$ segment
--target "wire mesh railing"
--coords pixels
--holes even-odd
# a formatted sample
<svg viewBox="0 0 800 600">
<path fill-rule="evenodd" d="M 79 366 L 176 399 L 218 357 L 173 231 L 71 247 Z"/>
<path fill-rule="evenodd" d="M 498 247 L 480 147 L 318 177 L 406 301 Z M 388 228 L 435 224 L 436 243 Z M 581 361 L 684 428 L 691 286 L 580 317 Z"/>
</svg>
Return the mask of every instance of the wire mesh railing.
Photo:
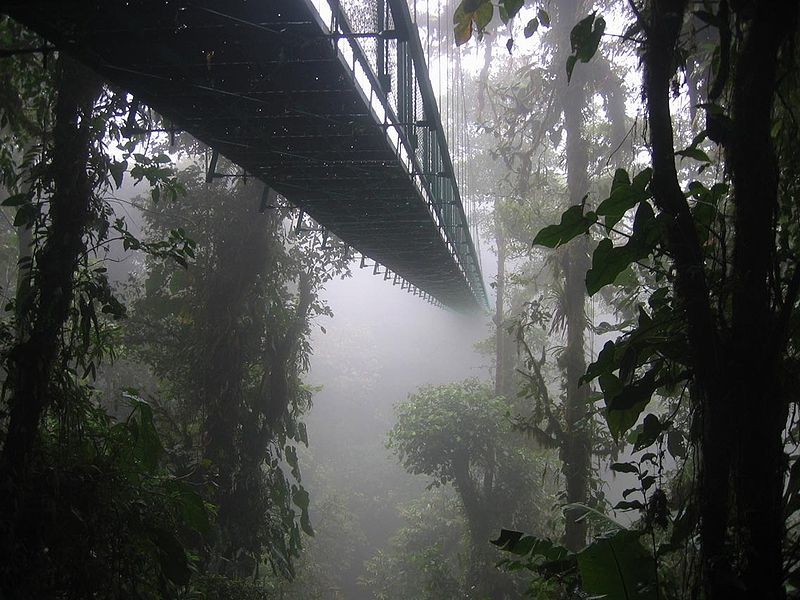
<svg viewBox="0 0 800 600">
<path fill-rule="evenodd" d="M 468 140 L 464 115 L 466 108 L 458 54 L 448 49 L 456 45 L 446 38 L 431 42 L 432 28 L 427 26 L 425 47 L 418 34 L 416 4 L 409 5 L 406 0 L 306 0 L 314 7 L 335 43 L 340 54 L 351 70 L 354 79 L 371 108 L 376 122 L 382 126 L 402 165 L 415 183 L 421 199 L 425 202 L 444 242 L 480 306 L 488 306 L 474 230 L 470 225 L 471 202 L 463 202 L 462 191 L 467 184 L 466 147 Z M 431 78 L 431 64 L 435 64 L 439 102 Z M 452 27 L 442 27 L 442 16 L 438 14 L 438 35 Z M 436 61 L 431 61 L 431 50 L 434 46 L 439 53 Z M 444 77 L 446 84 L 443 91 L 441 82 Z"/>
</svg>

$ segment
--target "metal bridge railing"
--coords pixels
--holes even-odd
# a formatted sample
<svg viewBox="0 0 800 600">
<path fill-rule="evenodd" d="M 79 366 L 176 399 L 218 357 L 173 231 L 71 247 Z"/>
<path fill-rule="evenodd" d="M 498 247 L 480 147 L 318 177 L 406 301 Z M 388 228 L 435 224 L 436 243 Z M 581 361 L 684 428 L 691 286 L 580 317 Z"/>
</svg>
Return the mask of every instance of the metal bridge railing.
<svg viewBox="0 0 800 600">
<path fill-rule="evenodd" d="M 377 122 L 383 125 L 387 137 L 427 206 L 443 240 L 479 305 L 489 307 L 481 272 L 480 263 L 460 194 L 458 176 L 450 155 L 447 139 L 416 26 L 412 20 L 406 0 L 306 0 L 314 8 L 336 43 L 339 51 L 351 70 L 354 78 L 371 107 Z"/>
</svg>

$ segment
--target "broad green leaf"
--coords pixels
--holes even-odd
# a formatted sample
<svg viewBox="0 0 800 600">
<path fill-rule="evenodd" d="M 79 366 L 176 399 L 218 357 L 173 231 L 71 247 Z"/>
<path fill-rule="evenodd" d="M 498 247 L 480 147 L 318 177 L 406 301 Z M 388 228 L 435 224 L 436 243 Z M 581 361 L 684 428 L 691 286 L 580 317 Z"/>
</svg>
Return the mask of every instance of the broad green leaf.
<svg viewBox="0 0 800 600">
<path fill-rule="evenodd" d="M 539 8 L 537 15 L 538 19 L 542 26 L 546 27 L 550 27 L 551 23 L 549 13 L 542 8 Z"/>
<path fill-rule="evenodd" d="M 2 202 L 2 206 L 11 207 L 20 206 L 29 202 L 30 200 L 30 194 L 24 193 L 19 193 L 11 196 Z"/>
<path fill-rule="evenodd" d="M 529 38 L 535 34 L 538 29 L 539 25 L 539 20 L 535 17 L 530 19 L 526 25 L 523 32 L 525 38 Z"/>
<path fill-rule="evenodd" d="M 616 462 L 611 464 L 610 469 L 615 472 L 622 473 L 631 473 L 638 474 L 638 469 L 636 465 L 632 463 L 626 462 Z"/>
<path fill-rule="evenodd" d="M 621 510 L 625 511 L 630 510 L 642 510 L 645 508 L 643 503 L 638 500 L 629 501 L 625 500 L 621 501 L 614 505 L 614 510 Z"/>
<path fill-rule="evenodd" d="M 606 404 L 605 417 L 610 431 L 615 440 L 619 440 L 622 435 L 635 425 L 640 415 L 650 402 L 652 395 L 657 387 L 655 370 L 651 369 L 639 380 L 625 386 L 617 393 L 607 394 L 605 387 L 603 390 Z"/>
<path fill-rule="evenodd" d="M 527 535 L 520 532 L 503 529 L 497 541 L 492 539 L 491 543 L 520 558 L 517 559 L 506 559 L 499 564 L 504 570 L 513 571 L 524 569 L 535 572 L 538 578 L 545 580 L 555 577 L 563 578 L 564 577 L 575 576 L 577 568 L 576 557 L 565 548 L 555 544 L 549 540 Z"/>
<path fill-rule="evenodd" d="M 623 271 L 633 263 L 646 258 L 653 250 L 660 240 L 661 234 L 661 223 L 655 216 L 652 206 L 642 198 L 638 203 L 638 208 L 634 219 L 632 236 L 624 246 L 614 246 L 612 241 L 608 238 L 601 240 L 593 254 L 591 269 L 586 273 L 586 287 L 590 297 L 606 285 L 612 284 Z M 629 189 L 634 189 L 632 185 Z"/>
<path fill-rule="evenodd" d="M 109 165 L 109 171 L 115 183 L 117 190 L 121 187 L 123 182 L 124 174 L 128 167 L 127 161 L 123 160 L 121 161 L 112 161 Z M 170 160 L 167 158 L 168 162 Z"/>
<path fill-rule="evenodd" d="M 632 238 L 627 245 L 631 247 L 631 253 L 635 255 L 635 260 L 639 260 L 648 256 L 653 250 L 661 238 L 661 221 L 657 220 L 652 205 L 646 201 L 641 201 L 638 206 L 633 223 Z"/>
<path fill-rule="evenodd" d="M 624 187 L 629 187 L 631 184 L 630 176 L 626 170 L 618 167 L 615 171 L 612 181 L 611 191 L 612 193 L 619 188 Z"/>
<path fill-rule="evenodd" d="M 567 68 L 568 80 L 570 79 L 575 65 L 578 60 L 585 63 L 589 62 L 596 52 L 605 29 L 605 20 L 601 17 L 596 17 L 596 12 L 579 21 L 573 28 L 570 35 L 571 48 L 573 53 L 567 60 Z"/>
<path fill-rule="evenodd" d="M 579 571 L 583 590 L 591 595 L 609 600 L 648 600 L 657 598 L 654 559 L 639 542 L 641 532 L 621 529 L 610 536 L 598 539 L 577 555 Z"/>
<path fill-rule="evenodd" d="M 585 280 L 587 292 L 591 297 L 605 286 L 613 283 L 619 274 L 638 258 L 637 253 L 631 251 L 630 245 L 615 247 L 610 238 L 604 238 L 598 245 L 593 254 L 592 261 L 592 267 L 587 271 Z"/>
<path fill-rule="evenodd" d="M 638 451 L 655 443 L 660 435 L 668 428 L 668 424 L 662 424 L 658 417 L 652 413 L 645 416 L 641 430 L 636 437 L 634 445 L 634 451 Z"/>
<path fill-rule="evenodd" d="M 609 405 L 613 398 L 620 394 L 624 387 L 621 381 L 617 376 L 610 372 L 605 372 L 600 375 L 598 379 L 606 404 Z"/>
<path fill-rule="evenodd" d="M 25 203 L 20 205 L 16 213 L 13 223 L 13 227 L 23 227 L 30 228 L 36 221 L 39 215 L 39 210 L 37 206 L 31 203 Z"/>
<path fill-rule="evenodd" d="M 533 241 L 533 245 L 541 245 L 546 247 L 553 248 L 565 243 L 578 236 L 587 232 L 591 226 L 597 222 L 597 215 L 591 211 L 583 215 L 583 205 L 574 205 L 568 209 L 562 214 L 560 223 L 557 225 L 551 225 L 544 228 L 538 232 Z"/>
<path fill-rule="evenodd" d="M 524 0 L 502 0 L 501 9 L 505 11 L 507 17 L 504 23 L 507 23 L 507 21 L 515 16 L 524 5 Z"/>
<path fill-rule="evenodd" d="M 558 560 L 567 556 L 568 552 L 566 548 L 555 544 L 549 540 L 527 535 L 517 531 L 502 529 L 497 540 L 491 540 L 492 544 L 499 547 L 500 549 L 514 554 L 520 556 L 532 555 L 539 556 L 547 560 Z"/>
<path fill-rule="evenodd" d="M 586 374 L 581 379 L 581 383 L 586 383 L 593 380 L 602 374 L 610 374 L 617 368 L 616 353 L 616 344 L 612 341 L 607 341 L 604 345 L 595 361 L 588 366 Z"/>
<path fill-rule="evenodd" d="M 472 12 L 468 13 L 463 10 L 463 2 L 456 10 L 454 14 L 454 37 L 457 46 L 460 46 L 468 42 L 472 35 Z"/>
<path fill-rule="evenodd" d="M 637 189 L 644 190 L 649 183 L 652 178 L 652 174 L 653 172 L 652 168 L 648 167 L 636 175 L 631 183 L 632 186 Z"/>
<path fill-rule="evenodd" d="M 479 30 L 483 30 L 490 22 L 493 16 L 494 10 L 493 4 L 487 0 L 481 4 L 475 12 L 473 18 L 474 21 Z"/>
<path fill-rule="evenodd" d="M 606 217 L 604 223 L 607 228 L 613 228 L 621 219 L 627 210 L 631 209 L 637 204 L 651 196 L 645 189 L 652 173 L 651 169 L 647 169 L 636 175 L 632 184 L 627 173 L 624 169 L 617 169 L 614 176 L 609 197 L 600 204 L 597 209 L 597 214 Z"/>
<path fill-rule="evenodd" d="M 494 11 L 494 7 L 490 0 L 463 0 L 456 9 L 453 16 L 454 30 L 454 36 L 457 47 L 469 41 L 473 31 L 473 23 L 480 33 L 488 25 L 492 18 Z"/>
<path fill-rule="evenodd" d="M 711 160 L 707 153 L 700 149 L 695 147 L 689 147 L 682 150 L 677 151 L 675 154 L 682 157 L 695 159 L 695 160 L 706 163 L 710 163 Z"/>
</svg>

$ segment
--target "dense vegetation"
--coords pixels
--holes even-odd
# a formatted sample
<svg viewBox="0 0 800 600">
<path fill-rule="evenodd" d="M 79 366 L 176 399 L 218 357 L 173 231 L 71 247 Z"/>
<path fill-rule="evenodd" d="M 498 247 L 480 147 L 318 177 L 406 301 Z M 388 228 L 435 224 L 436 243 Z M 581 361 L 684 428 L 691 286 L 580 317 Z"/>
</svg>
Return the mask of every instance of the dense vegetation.
<svg viewBox="0 0 800 600">
<path fill-rule="evenodd" d="M 447 23 L 459 46 L 470 48 L 478 67 L 465 73 L 475 111 L 466 127 L 482 210 L 480 228 L 497 258 L 492 335 L 479 345 L 492 376 L 442 382 L 416 363 L 403 373 L 362 357 L 379 354 L 356 323 L 340 338 L 333 363 L 322 367 L 324 389 L 308 385 L 313 320 L 332 315 L 321 294 L 325 284 L 350 272 L 349 254 L 268 188 L 223 161 L 209 174 L 206 148 L 186 135 L 161 135 L 170 124 L 57 51 L 0 54 L 0 288 L 5 306 L 0 322 L 3 385 L 0 409 L 0 596 L 11 598 L 590 598 L 786 598 L 800 595 L 798 418 L 800 251 L 798 2 L 652 0 L 604 3 L 462 0 Z M 0 46 L 43 48 L 36 36 L 3 17 Z M 306 424 L 316 413 L 319 448 Z M 313 395 L 335 401 L 312 412 Z"/>
<path fill-rule="evenodd" d="M 545 577 L 587 592 L 622 597 L 780 598 L 794 591 L 796 564 L 793 517 L 795 503 L 792 392 L 797 380 L 796 355 L 798 273 L 796 171 L 797 3 L 718 2 L 696 5 L 678 0 L 591 7 L 559 2 L 556 14 L 528 9 L 524 38 L 551 27 L 552 69 L 540 82 L 553 85 L 557 100 L 543 109 L 541 93 L 532 98 L 523 76 L 503 89 L 514 98 L 519 144 L 503 157 L 523 170 L 533 151 L 546 166 L 543 133 L 554 134 L 552 142 L 565 160 L 553 170 L 561 175 L 568 207 L 558 221 L 533 235 L 533 245 L 556 249 L 564 279 L 557 305 L 542 317 L 542 302 L 529 303 L 517 329 L 526 365 L 527 390 L 542 408 L 532 421 L 550 428 L 561 447 L 568 502 L 604 509 L 586 488 L 588 440 L 597 440 L 599 416 L 617 447 L 625 439 L 634 446 L 632 460 L 610 463 L 611 470 L 638 478 L 615 508 L 640 513 L 635 527 L 593 527 L 594 541 L 584 548 L 586 530 L 575 532 L 576 510 L 566 511 L 565 549 L 543 540 L 506 531 L 497 543 L 519 556 L 512 562 Z M 550 425 L 555 418 L 543 374 L 548 352 L 537 357 L 526 337 L 530 325 L 556 319 L 565 323 L 563 423 Z M 496 7 L 485 1 L 464 1 L 456 14 L 456 31 L 462 43 L 489 26 Z M 641 99 L 627 98 L 622 109 L 608 86 L 622 86 L 613 61 L 630 68 L 638 63 Z M 584 369 L 582 334 L 588 324 L 599 334 L 619 332 Z M 598 325 L 584 322 L 584 293 L 592 297 L 592 306 L 618 319 Z M 629 106 L 639 113 L 626 142 L 614 132 Z M 497 16 L 507 23 L 523 9 L 522 1 L 501 1 Z M 537 79 L 542 58 L 519 71 Z M 602 13 L 625 26 L 609 35 Z M 599 576 L 612 551 L 617 568 Z M 596 381 L 602 397 L 598 403 L 588 394 Z M 609 184 L 603 181 L 607 167 L 616 166 Z M 627 158 L 621 151 L 627 144 L 633 152 Z"/>
</svg>

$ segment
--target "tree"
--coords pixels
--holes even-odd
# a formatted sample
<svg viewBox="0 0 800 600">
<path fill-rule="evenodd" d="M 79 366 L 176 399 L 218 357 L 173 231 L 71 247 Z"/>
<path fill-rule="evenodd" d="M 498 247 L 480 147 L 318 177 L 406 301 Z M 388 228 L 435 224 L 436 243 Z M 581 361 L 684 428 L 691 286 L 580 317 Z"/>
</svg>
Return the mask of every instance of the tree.
<svg viewBox="0 0 800 600">
<path fill-rule="evenodd" d="M 792 555 L 784 565 L 785 519 L 794 510 L 792 490 L 785 494 L 787 418 L 793 398 L 788 389 L 796 379 L 794 323 L 799 285 L 795 236 L 796 160 L 784 138 L 795 104 L 797 3 L 717 2 L 692 11 L 684 0 L 628 3 L 634 23 L 622 35 L 640 45 L 643 71 L 643 92 L 652 165 L 635 176 L 618 169 L 609 196 L 593 212 L 575 201 L 559 225 L 545 228 L 535 240 L 545 245 L 560 245 L 595 228 L 601 238 L 584 281 L 590 295 L 611 284 L 630 266 L 650 288 L 648 306 L 642 305 L 636 326 L 605 347 L 582 381 L 599 380 L 606 404 L 605 415 L 611 433 L 618 439 L 636 424 L 656 390 L 669 394 L 685 384 L 692 399 L 696 454 L 700 461 L 698 492 L 676 519 L 674 537 L 680 529 L 686 543 L 687 521 L 698 528 L 702 557 L 702 587 L 706 597 L 785 597 L 783 578 L 795 568 Z M 679 150 L 673 100 L 683 92 L 675 72 L 687 65 L 687 95 L 695 102 L 704 95 L 705 127 L 693 133 L 689 146 Z M 592 60 L 604 31 L 596 13 L 581 20 L 571 31 L 572 54 L 565 63 L 568 72 L 577 73 L 576 64 Z M 648 414 L 637 440 L 661 441 L 674 425 Z M 477 2 L 468 18 L 480 29 L 489 23 Z M 708 82 L 697 79 L 698 65 L 710 64 Z M 716 176 L 708 170 L 715 149 L 721 160 Z M 516 13 L 521 3 L 502 2 L 508 14 Z M 711 55 L 695 39 L 715 46 Z M 652 506 L 641 508 L 646 517 Z"/>
<path fill-rule="evenodd" d="M 526 513 L 535 498 L 533 482 L 537 470 L 534 455 L 521 438 L 511 432 L 511 423 L 506 416 L 510 404 L 502 397 L 495 397 L 487 385 L 475 380 L 435 387 L 423 388 L 397 407 L 397 423 L 389 433 L 388 444 L 397 454 L 401 462 L 410 473 L 429 475 L 436 486 L 452 484 L 458 494 L 469 531 L 471 554 L 467 582 L 477 598 L 482 598 L 490 591 L 505 593 L 508 587 L 494 573 L 488 540 L 495 535 L 503 522 L 526 522 Z"/>
<path fill-rule="evenodd" d="M 698 447 L 702 460 L 700 503 L 700 528 L 704 560 L 704 586 L 707 598 L 740 597 L 783 598 L 782 546 L 784 535 L 783 493 L 785 468 L 783 435 L 789 407 L 781 373 L 786 363 L 789 322 L 796 307 L 798 284 L 796 258 L 790 258 L 785 269 L 775 262 L 777 250 L 795 254 L 797 247 L 780 247 L 781 227 L 777 220 L 782 202 L 794 202 L 794 197 L 780 195 L 781 176 L 772 135 L 774 107 L 785 71 L 795 65 L 790 44 L 796 35 L 797 2 L 787 2 L 776 8 L 757 3 L 719 4 L 714 19 L 720 33 L 721 60 L 716 81 L 709 86 L 705 133 L 722 146 L 731 185 L 732 212 L 729 236 L 733 246 L 732 253 L 723 256 L 729 289 L 710 290 L 716 265 L 708 263 L 688 201 L 676 172 L 669 99 L 676 52 L 687 5 L 680 2 L 653 2 L 649 19 L 640 21 L 646 37 L 644 89 L 647 97 L 653 164 L 652 194 L 655 205 L 665 217 L 667 238 L 664 247 L 675 263 L 675 298 L 686 316 L 694 389 L 693 398 L 704 421 Z M 734 544 L 736 558 L 730 556 L 727 532 L 731 511 L 735 511 L 741 543 Z M 716 104 L 725 87 L 731 90 L 727 108 Z M 714 310 L 714 296 L 724 297 L 723 310 Z M 728 506 L 732 492 L 737 506 Z M 744 592 L 732 582 L 739 578 Z M 732 21 L 741 26 L 733 31 Z"/>
<path fill-rule="evenodd" d="M 127 125 L 141 120 L 144 131 L 159 127 L 144 108 L 115 91 L 67 57 L 12 52 L 4 56 L 4 88 L 0 103 L 2 181 L 9 193 L 2 205 L 16 211 L 20 258 L 12 309 L 2 320 L 0 354 L 6 375 L 0 409 L 2 510 L 0 545 L 3 555 L 17 558 L 3 563 L 3 593 L 23 597 L 177 597 L 190 583 L 192 562 L 207 567 L 196 558 L 216 539 L 215 553 L 235 576 L 266 560 L 284 576 L 290 576 L 302 529 L 310 533 L 307 492 L 301 486 L 295 443 L 308 441 L 298 415 L 309 406 L 310 392 L 299 379 L 307 364 L 309 318 L 328 311 L 315 298 L 314 289 L 345 265 L 344 247 L 332 240 L 321 250 L 319 231 L 289 241 L 283 219 L 290 213 L 257 187 L 230 186 L 223 194 L 192 197 L 197 218 L 213 226 L 202 248 L 186 234 L 184 222 L 158 224 L 144 240 L 133 235 L 111 205 L 113 192 L 128 178 L 149 183 L 155 214 L 170 213 L 185 182 L 198 187 L 195 170 L 178 180 L 158 139 L 147 150 Z M 195 395 L 194 412 L 170 413 L 161 397 L 144 402 L 134 389 L 146 373 L 141 364 L 131 366 L 128 384 L 96 389 L 97 371 L 122 353 L 131 358 L 132 327 L 104 263 L 132 251 L 142 252 L 151 271 L 148 292 L 168 297 L 158 316 L 182 319 L 183 347 L 164 359 L 175 384 L 183 375 L 179 398 Z M 0 36 L 40 46 L 41 40 L 5 19 L 0 22 Z M 211 529 L 211 500 L 219 507 L 216 527 Z M 132 411 L 117 410 L 121 396 L 133 403 Z M 212 464 L 221 484 L 214 489 L 208 476 Z M 246 210 L 232 205 L 237 199 L 250 204 Z M 109 406 L 120 420 L 107 416 Z M 151 322 L 153 332 L 165 324 Z"/>
<path fill-rule="evenodd" d="M 301 416 L 310 407 L 310 394 L 301 381 L 309 350 L 306 339 L 311 318 L 328 312 L 315 295 L 320 284 L 345 268 L 344 246 L 332 240 L 320 251 L 317 231 L 292 239 L 287 237 L 284 220 L 290 213 L 264 184 L 240 180 L 208 187 L 197 168 L 188 168 L 183 178 L 188 192 L 187 207 L 178 211 L 166 203 L 148 214 L 149 234 L 158 240 L 168 230 L 184 226 L 195 241 L 195 259 L 189 270 L 154 262 L 144 283 L 146 293 L 135 304 L 137 326 L 130 337 L 140 358 L 158 374 L 167 400 L 159 403 L 190 431 L 184 452 L 199 453 L 209 464 L 208 475 L 214 483 L 212 498 L 219 509 L 212 549 L 204 564 L 209 570 L 233 577 L 249 577 L 264 556 L 275 570 L 288 578 L 293 575 L 292 559 L 299 553 L 301 531 L 312 534 L 308 511 L 308 494 L 301 484 L 296 445 L 309 443 Z"/>
<path fill-rule="evenodd" d="M 19 234 L 19 264 L 16 272 L 14 297 L 2 319 L 3 340 L 0 355 L 6 376 L 2 400 L 2 426 L 0 550 L 5 558 L 2 570 L 2 593 L 15 597 L 88 597 L 102 593 L 108 597 L 160 597 L 173 595 L 187 583 L 191 572 L 186 549 L 207 524 L 208 513 L 201 499 L 162 462 L 162 447 L 149 405 L 131 396 L 132 409 L 122 421 L 115 423 L 94 403 L 93 381 L 99 364 L 113 354 L 109 334 L 126 311 L 114 294 L 99 258 L 113 231 L 125 235 L 124 224 L 112 223 L 106 192 L 111 188 L 116 163 L 105 150 L 109 141 L 120 142 L 117 113 L 128 101 L 104 87 L 96 77 L 63 54 L 49 61 L 34 56 L 14 57 L 12 53 L 3 72 L 4 90 L 0 106 L 0 121 L 3 127 L 2 177 L 9 195 L 2 204 L 16 211 L 13 223 Z M 0 35 L 36 44 L 36 37 L 4 19 L 0 23 Z M 186 256 L 177 244 L 166 243 L 160 248 L 178 258 Z M 169 169 L 157 178 L 159 186 L 171 179 Z M 130 158 L 130 147 L 119 149 Z"/>
<path fill-rule="evenodd" d="M 461 566 L 466 531 L 457 498 L 449 489 L 441 488 L 429 492 L 402 508 L 403 524 L 392 537 L 389 548 L 379 552 L 367 562 L 367 576 L 363 582 L 364 586 L 369 588 L 378 600 L 401 600 L 411 597 L 421 600 L 438 600 L 463 597 L 467 594 Z"/>
<path fill-rule="evenodd" d="M 549 219 L 550 195 L 562 200 L 561 207 L 587 203 L 590 190 L 590 170 L 597 170 L 602 155 L 620 147 L 624 136 L 626 118 L 621 83 L 608 62 L 575 68 L 575 36 L 570 32 L 582 5 L 578 2 L 561 2 L 550 13 L 541 6 L 523 29 L 526 38 L 540 31 L 541 55 L 506 60 L 512 67 L 493 81 L 494 87 L 485 92 L 494 116 L 481 125 L 494 133 L 496 142 L 492 152 L 502 158 L 507 168 L 508 192 L 502 186 L 493 193 L 510 196 L 503 202 L 496 202 L 495 219 L 498 223 L 498 248 L 505 259 L 507 238 L 514 238 L 519 250 L 515 276 L 517 302 L 503 328 L 515 330 L 525 365 L 520 363 L 525 380 L 519 389 L 529 395 L 527 430 L 540 432 L 543 426 L 549 433 L 539 436 L 540 441 L 560 448 L 565 478 L 565 505 L 595 503 L 590 462 L 596 429 L 588 389 L 581 381 L 586 369 L 588 327 L 584 276 L 588 267 L 589 239 L 585 237 L 545 257 L 530 248 L 530 240 L 536 233 L 534 222 Z M 549 321 L 549 333 L 543 354 L 550 361 L 558 354 L 557 362 L 562 371 L 563 410 L 542 424 L 540 407 L 551 401 L 546 382 L 541 377 L 544 364 L 531 354 L 533 328 L 547 327 Z M 565 540 L 568 547 L 576 551 L 586 545 L 586 520 L 574 520 L 575 513 L 566 511 Z M 469 21 L 480 29 L 488 26 L 492 12 L 484 2 L 471 14 L 464 2 L 456 16 L 456 28 Z M 595 95 L 600 96 L 608 121 L 603 128 L 597 125 L 598 117 L 585 116 L 584 105 Z M 499 17 L 513 32 L 512 18 L 516 15 L 521 3 L 501 3 Z M 504 267 L 498 270 L 498 309 L 507 287 Z M 599 43 L 603 20 L 598 19 L 595 28 L 589 23 L 589 33 Z M 548 351 L 563 330 L 563 351 Z M 542 272 L 547 264 L 552 270 L 555 283 L 549 286 Z M 530 318 L 528 313 L 548 314 L 548 319 Z M 563 68 L 571 55 L 572 69 Z M 510 40 L 509 52 L 519 52 Z M 498 332 L 498 349 L 503 338 Z"/>
</svg>

